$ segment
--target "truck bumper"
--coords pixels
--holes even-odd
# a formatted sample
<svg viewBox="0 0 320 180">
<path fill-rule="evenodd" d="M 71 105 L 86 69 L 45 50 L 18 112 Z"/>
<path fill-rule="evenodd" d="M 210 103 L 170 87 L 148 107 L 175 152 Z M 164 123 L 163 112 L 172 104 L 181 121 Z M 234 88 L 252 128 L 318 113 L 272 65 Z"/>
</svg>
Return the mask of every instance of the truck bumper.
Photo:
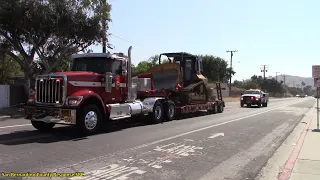
<svg viewBox="0 0 320 180">
<path fill-rule="evenodd" d="M 34 121 L 39 121 L 47 123 L 62 124 L 71 125 L 75 125 L 76 123 L 76 109 L 71 109 L 55 108 L 31 106 L 26 106 L 24 107 L 25 113 L 25 119 L 31 120 Z"/>
<path fill-rule="evenodd" d="M 254 100 L 244 101 L 242 99 L 240 103 L 242 104 L 249 105 L 256 105 L 261 104 L 260 101 L 261 100 Z"/>
</svg>

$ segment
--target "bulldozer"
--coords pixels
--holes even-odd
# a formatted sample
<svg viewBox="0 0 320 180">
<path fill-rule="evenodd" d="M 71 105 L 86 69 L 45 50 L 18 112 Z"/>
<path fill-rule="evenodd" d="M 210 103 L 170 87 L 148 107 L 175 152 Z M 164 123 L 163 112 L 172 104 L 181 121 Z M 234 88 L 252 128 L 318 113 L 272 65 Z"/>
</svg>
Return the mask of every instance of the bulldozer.
<svg viewBox="0 0 320 180">
<path fill-rule="evenodd" d="M 164 53 L 160 54 L 159 59 L 159 65 L 150 68 L 147 72 L 148 74 L 152 74 L 153 87 L 158 90 L 162 89 L 170 92 L 170 99 L 177 103 L 183 105 L 204 103 L 208 102 L 210 94 L 209 88 L 207 85 L 207 78 L 202 75 L 203 66 L 202 68 L 202 59 L 194 55 L 184 52 L 180 52 L 176 53 Z M 166 63 L 162 63 L 161 59 L 166 56 Z"/>
</svg>

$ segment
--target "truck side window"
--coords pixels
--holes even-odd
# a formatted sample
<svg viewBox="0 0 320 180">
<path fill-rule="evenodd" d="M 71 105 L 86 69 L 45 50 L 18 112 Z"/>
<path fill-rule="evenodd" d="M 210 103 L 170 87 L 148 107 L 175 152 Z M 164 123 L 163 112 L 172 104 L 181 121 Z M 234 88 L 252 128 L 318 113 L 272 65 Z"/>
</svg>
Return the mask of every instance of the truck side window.
<svg viewBox="0 0 320 180">
<path fill-rule="evenodd" d="M 112 65 L 112 74 L 117 75 L 121 75 L 122 73 L 122 61 L 119 61 L 115 60 Z"/>
</svg>

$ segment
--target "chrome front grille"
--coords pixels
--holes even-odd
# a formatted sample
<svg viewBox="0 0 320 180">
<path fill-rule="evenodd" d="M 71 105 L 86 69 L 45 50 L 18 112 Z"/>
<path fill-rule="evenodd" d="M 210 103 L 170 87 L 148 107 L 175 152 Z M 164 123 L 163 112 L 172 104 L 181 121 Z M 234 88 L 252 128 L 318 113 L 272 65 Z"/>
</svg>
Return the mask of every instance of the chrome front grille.
<svg viewBox="0 0 320 180">
<path fill-rule="evenodd" d="M 65 79 L 62 77 L 58 77 L 52 76 L 50 77 L 41 77 L 37 78 L 36 83 L 36 100 L 38 103 L 55 104 L 63 104 L 64 100 L 64 91 L 65 85 L 64 87 Z"/>
</svg>

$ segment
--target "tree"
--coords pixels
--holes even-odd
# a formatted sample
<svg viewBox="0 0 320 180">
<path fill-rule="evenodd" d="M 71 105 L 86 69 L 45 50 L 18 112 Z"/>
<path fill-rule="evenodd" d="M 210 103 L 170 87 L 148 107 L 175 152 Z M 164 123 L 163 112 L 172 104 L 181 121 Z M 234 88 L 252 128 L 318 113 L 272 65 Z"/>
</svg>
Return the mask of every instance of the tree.
<svg viewBox="0 0 320 180">
<path fill-rule="evenodd" d="M 235 73 L 232 69 L 232 71 L 226 67 L 228 66 L 226 61 L 219 57 L 217 57 L 210 55 L 200 55 L 203 61 L 203 73 L 209 80 L 215 82 L 213 81 L 227 82 L 230 72 L 234 74 Z"/>
<path fill-rule="evenodd" d="M 159 64 L 159 55 L 156 55 L 152 56 L 147 60 L 139 62 L 137 66 L 133 66 L 133 76 L 135 76 L 142 73 L 146 73 L 148 69 L 155 66 Z M 164 64 L 170 62 L 167 60 L 162 60 L 162 62 L 160 63 Z"/>
<path fill-rule="evenodd" d="M 313 95 L 312 90 L 312 86 L 308 86 L 310 85 L 306 86 L 303 88 L 304 95 L 305 94 L 309 96 Z"/>
<path fill-rule="evenodd" d="M 52 0 L 48 1 L 30 0 L 18 0 L 12 1 L 4 0 L 0 0 L 0 51 L 8 55 L 19 64 L 24 73 L 26 82 L 26 90 L 30 88 L 37 73 L 33 71 L 35 55 L 39 56 L 37 67 L 41 69 L 40 73 L 47 73 L 52 71 L 66 57 L 71 56 L 72 53 L 84 50 L 91 45 L 97 42 L 101 42 L 106 33 L 104 28 L 102 28 L 101 23 L 104 20 L 106 25 L 110 20 L 110 14 L 111 6 L 106 3 L 104 4 L 97 0 L 86 0 L 82 1 L 74 0 Z M 17 54 L 21 54 L 22 59 L 18 58 Z"/>
<path fill-rule="evenodd" d="M 139 74 L 141 74 L 147 72 L 147 71 L 151 66 L 151 64 L 147 61 L 141 61 L 141 63 L 140 61 L 136 67 L 133 67 L 133 76 L 135 76 Z"/>
<path fill-rule="evenodd" d="M 19 64 L 15 61 L 9 56 L 4 54 L 2 54 L 0 58 L 0 84 L 11 84 L 12 82 L 10 78 L 12 78 L 15 76 L 19 75 L 21 72 L 21 70 Z"/>
<path fill-rule="evenodd" d="M 261 88 L 259 84 L 256 82 L 249 79 L 250 80 L 239 81 L 235 80 L 233 83 L 233 86 L 236 87 L 246 89 L 259 89 Z"/>
</svg>

